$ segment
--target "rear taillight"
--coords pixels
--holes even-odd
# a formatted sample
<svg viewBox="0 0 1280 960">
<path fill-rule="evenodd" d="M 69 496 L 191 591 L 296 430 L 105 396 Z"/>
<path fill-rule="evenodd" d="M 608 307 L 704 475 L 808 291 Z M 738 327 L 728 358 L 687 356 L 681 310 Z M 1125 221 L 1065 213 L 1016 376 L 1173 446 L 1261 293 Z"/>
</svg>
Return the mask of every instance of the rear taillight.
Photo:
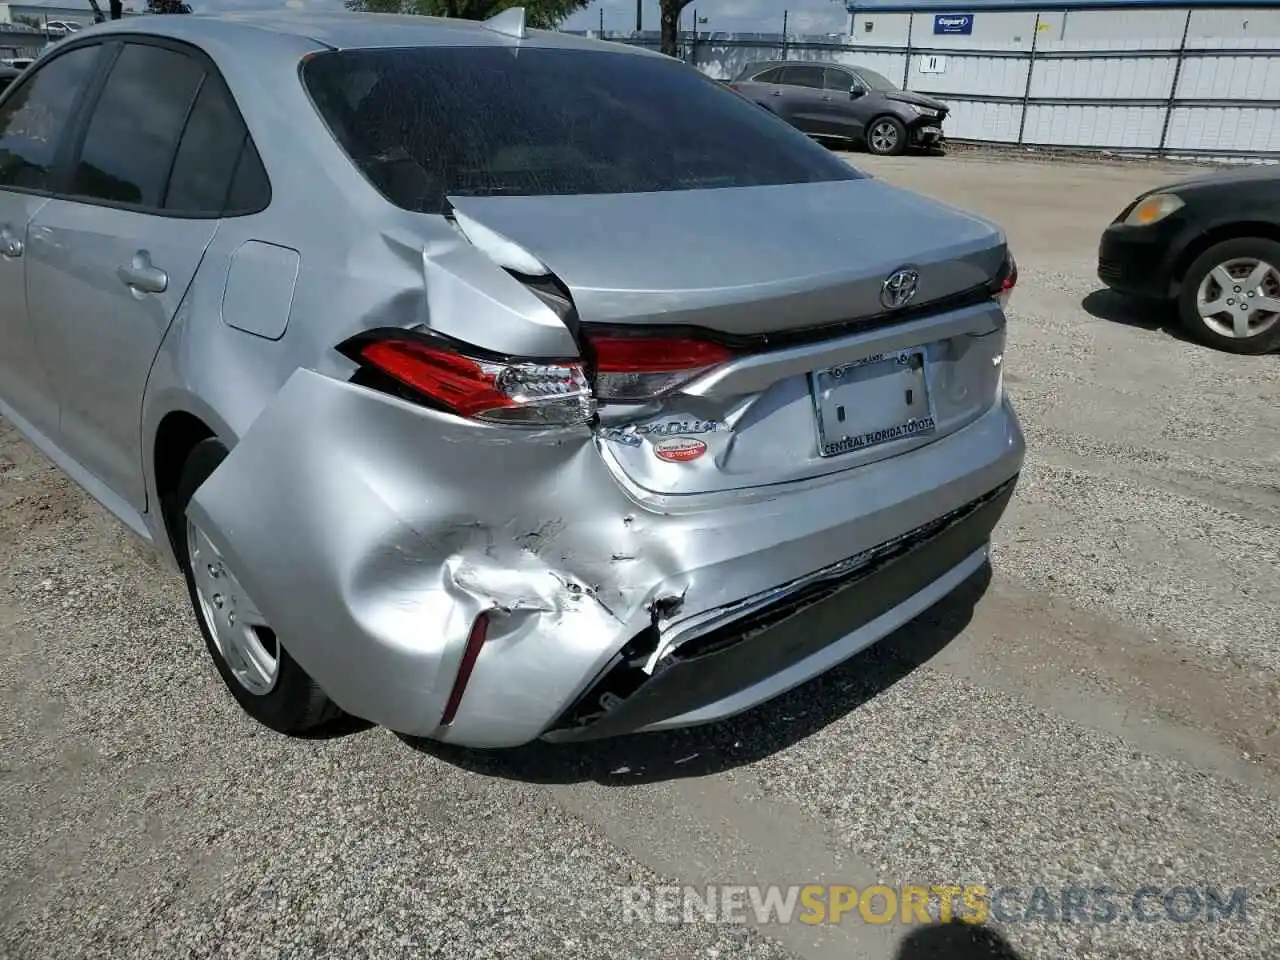
<svg viewBox="0 0 1280 960">
<path fill-rule="evenodd" d="M 587 333 L 586 338 L 592 353 L 596 397 L 603 402 L 637 403 L 653 400 L 671 392 L 734 357 L 733 351 L 710 341 L 684 337 L 665 337 L 600 333 Z"/>
<path fill-rule="evenodd" d="M 594 418 L 595 408 L 582 364 L 576 360 L 551 362 L 514 360 L 483 355 L 456 344 L 407 331 L 386 331 L 360 335 L 342 346 L 340 351 L 361 366 L 357 377 L 367 386 L 397 388 L 392 391 L 461 417 L 497 423 L 531 426 L 555 426 L 586 422 Z"/>
<path fill-rule="evenodd" d="M 1000 272 L 993 282 L 993 295 L 1003 309 L 1007 307 L 1013 291 L 1018 281 L 1018 271 L 1015 259 L 1011 253 L 1007 253 L 1005 261 Z"/>
</svg>

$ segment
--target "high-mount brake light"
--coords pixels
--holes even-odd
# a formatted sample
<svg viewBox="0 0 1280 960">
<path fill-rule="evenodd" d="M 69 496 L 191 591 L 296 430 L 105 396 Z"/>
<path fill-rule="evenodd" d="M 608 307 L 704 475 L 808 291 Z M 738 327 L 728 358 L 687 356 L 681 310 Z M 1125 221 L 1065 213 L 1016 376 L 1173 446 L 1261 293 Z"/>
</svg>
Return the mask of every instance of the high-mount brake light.
<svg viewBox="0 0 1280 960">
<path fill-rule="evenodd" d="M 659 398 L 733 358 L 733 351 L 717 343 L 689 337 L 630 335 L 602 332 L 588 332 L 585 337 L 593 352 L 595 395 L 602 402 L 642 403 Z"/>
<path fill-rule="evenodd" d="M 504 424 L 530 426 L 560 426 L 586 422 L 594 418 L 595 408 L 583 367 L 579 361 L 502 360 L 469 355 L 465 347 L 439 342 L 406 331 L 358 337 L 344 345 L 341 351 L 368 371 L 389 379 L 417 399 L 464 418 Z"/>
</svg>

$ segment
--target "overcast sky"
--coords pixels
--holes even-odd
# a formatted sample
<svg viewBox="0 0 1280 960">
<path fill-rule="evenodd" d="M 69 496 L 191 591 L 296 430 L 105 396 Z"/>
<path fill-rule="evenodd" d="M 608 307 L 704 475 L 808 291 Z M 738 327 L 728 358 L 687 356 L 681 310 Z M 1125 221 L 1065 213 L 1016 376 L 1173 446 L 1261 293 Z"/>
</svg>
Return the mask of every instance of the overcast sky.
<svg viewBox="0 0 1280 960">
<path fill-rule="evenodd" d="M 696 6 L 699 17 L 707 18 L 706 30 L 780 33 L 784 9 L 789 9 L 789 31 L 796 33 L 824 33 L 848 30 L 848 17 L 843 0 L 695 0 L 684 16 L 684 27 L 691 30 L 693 10 Z M 606 30 L 629 30 L 635 26 L 635 0 L 596 0 L 564 25 L 571 29 L 593 29 L 598 27 L 602 8 Z M 221 9 L 246 9 L 284 6 L 331 10 L 341 8 L 342 0 L 189 0 L 198 12 L 211 12 Z M 642 0 L 644 29 L 655 30 L 659 27 L 657 0 Z M 80 5 L 76 0 L 43 0 L 49 5 L 70 7 Z M 125 0 L 127 6 L 144 7 L 144 0 Z M 42 3 L 42 0 L 26 0 L 30 3 Z M 101 6 L 106 7 L 106 0 L 101 0 Z"/>
</svg>

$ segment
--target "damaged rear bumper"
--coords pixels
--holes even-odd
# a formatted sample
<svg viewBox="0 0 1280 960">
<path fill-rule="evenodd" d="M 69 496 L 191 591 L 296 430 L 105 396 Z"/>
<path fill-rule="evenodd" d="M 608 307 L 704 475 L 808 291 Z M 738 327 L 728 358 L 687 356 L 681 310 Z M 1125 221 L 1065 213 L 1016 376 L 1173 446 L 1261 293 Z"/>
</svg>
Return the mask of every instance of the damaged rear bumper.
<svg viewBox="0 0 1280 960">
<path fill-rule="evenodd" d="M 747 602 L 730 618 L 668 650 L 649 671 L 621 660 L 602 676 L 546 736 L 556 740 L 590 739 L 711 722 L 739 713 L 799 685 L 853 655 L 915 617 L 954 590 L 986 562 L 990 536 L 1014 492 L 1016 477 L 979 499 L 904 536 L 768 594 L 757 603 Z"/>
<path fill-rule="evenodd" d="M 468 423 L 305 370 L 298 371 L 192 500 L 191 514 L 228 559 L 291 655 L 345 711 L 394 730 L 476 747 L 514 746 L 538 738 L 589 736 L 702 722 L 739 712 L 815 675 L 883 636 L 941 598 L 978 567 L 1024 457 L 1023 437 L 1010 407 L 1002 401 L 966 428 L 903 455 L 812 481 L 712 495 L 654 496 L 628 487 L 586 427 L 539 432 Z M 476 617 L 488 616 L 488 632 L 452 723 L 440 724 Z M 617 692 L 619 663 L 641 667 Z M 597 710 L 602 682 L 615 709 Z"/>
</svg>

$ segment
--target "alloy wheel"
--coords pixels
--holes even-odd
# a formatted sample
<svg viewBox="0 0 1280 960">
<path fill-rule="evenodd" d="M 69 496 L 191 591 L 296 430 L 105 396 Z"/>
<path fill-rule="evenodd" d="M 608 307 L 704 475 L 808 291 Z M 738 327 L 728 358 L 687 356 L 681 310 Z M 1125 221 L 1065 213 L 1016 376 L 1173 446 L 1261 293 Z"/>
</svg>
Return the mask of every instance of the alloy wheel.
<svg viewBox="0 0 1280 960">
<path fill-rule="evenodd" d="M 873 126 L 870 137 L 872 146 L 875 151 L 883 154 L 892 152 L 898 144 L 898 131 L 894 124 L 887 121 L 881 121 Z"/>
<path fill-rule="evenodd" d="M 1242 339 L 1255 337 L 1271 329 L 1280 319 L 1280 273 L 1274 265 L 1256 258 L 1242 257 L 1229 260 L 1213 268 L 1201 281 L 1197 291 L 1196 308 L 1205 325 L 1223 337 Z"/>
<path fill-rule="evenodd" d="M 268 694 L 275 687 L 280 667 L 280 653 L 275 634 L 224 559 L 204 533 L 194 522 L 187 519 L 188 554 L 200 614 L 219 654 L 233 677 L 247 691 L 256 695 Z"/>
</svg>

